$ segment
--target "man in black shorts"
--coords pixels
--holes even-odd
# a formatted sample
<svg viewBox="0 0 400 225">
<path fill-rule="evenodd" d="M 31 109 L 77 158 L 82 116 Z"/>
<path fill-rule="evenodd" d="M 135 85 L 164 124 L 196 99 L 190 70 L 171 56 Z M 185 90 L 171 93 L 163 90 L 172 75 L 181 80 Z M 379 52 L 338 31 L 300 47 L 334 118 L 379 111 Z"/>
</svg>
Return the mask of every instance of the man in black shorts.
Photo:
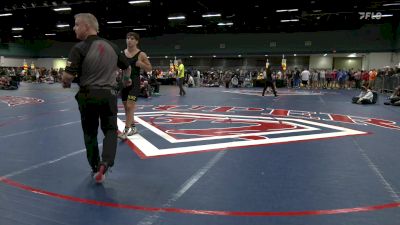
<svg viewBox="0 0 400 225">
<path fill-rule="evenodd" d="M 118 50 L 117 46 L 110 42 L 97 36 L 99 27 L 97 19 L 91 14 L 87 13 L 75 14 L 75 24 L 74 29 L 77 39 L 82 40 L 71 49 L 68 59 L 65 71 L 62 78 L 63 88 L 69 88 L 74 78 L 77 77 L 79 81 L 79 92 L 75 95 L 81 116 L 81 121 L 88 160 L 97 183 L 101 183 L 105 178 L 105 174 L 109 167 L 113 166 L 116 153 L 117 141 L 117 97 L 115 89 L 117 84 L 116 79 L 116 71 L 118 67 L 122 69 L 129 69 L 129 64 L 125 56 Z M 97 138 L 99 122 L 99 118 L 101 122 L 101 128 L 104 134 L 103 145 L 103 150 L 100 158 Z"/>
<path fill-rule="evenodd" d="M 118 134 L 118 138 L 125 139 L 129 136 L 133 135 L 138 132 L 134 122 L 134 112 L 137 98 L 140 92 L 140 69 L 142 69 L 149 73 L 152 69 L 152 67 L 145 52 L 141 51 L 137 46 L 140 38 L 138 34 L 134 32 L 129 32 L 126 36 L 127 47 L 124 51 L 125 56 L 128 58 L 129 63 L 131 67 L 131 72 L 130 77 L 125 77 L 124 80 L 125 86 L 122 90 L 121 95 L 122 101 L 124 106 L 126 119 L 125 124 L 125 128 L 122 134 Z"/>
</svg>

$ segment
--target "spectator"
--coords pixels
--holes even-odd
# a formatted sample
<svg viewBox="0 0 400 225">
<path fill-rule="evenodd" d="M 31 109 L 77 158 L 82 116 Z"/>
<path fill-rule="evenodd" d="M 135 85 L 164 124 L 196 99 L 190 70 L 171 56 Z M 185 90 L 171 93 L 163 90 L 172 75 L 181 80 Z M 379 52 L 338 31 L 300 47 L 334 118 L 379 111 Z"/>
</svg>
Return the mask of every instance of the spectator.
<svg viewBox="0 0 400 225">
<path fill-rule="evenodd" d="M 357 96 L 352 98 L 352 103 L 359 104 L 373 104 L 376 102 L 373 102 L 374 96 L 374 95 L 371 89 L 363 85 L 361 93 Z"/>
<path fill-rule="evenodd" d="M 194 78 L 190 75 L 189 74 L 188 82 L 188 86 L 189 88 L 194 87 L 195 83 L 194 82 Z"/>
<path fill-rule="evenodd" d="M 383 104 L 388 105 L 400 106 L 400 85 L 398 86 L 397 86 L 393 93 L 389 98 L 389 102 L 386 102 Z"/>
</svg>

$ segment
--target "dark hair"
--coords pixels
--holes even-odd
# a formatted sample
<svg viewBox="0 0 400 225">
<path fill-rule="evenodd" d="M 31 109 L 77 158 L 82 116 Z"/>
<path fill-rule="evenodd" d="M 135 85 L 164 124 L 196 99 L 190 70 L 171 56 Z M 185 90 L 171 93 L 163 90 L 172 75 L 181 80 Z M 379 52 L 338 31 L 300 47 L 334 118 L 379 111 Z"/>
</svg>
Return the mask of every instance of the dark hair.
<svg viewBox="0 0 400 225">
<path fill-rule="evenodd" d="M 128 32 L 126 36 L 126 38 L 131 37 L 135 38 L 138 42 L 140 38 L 140 37 L 138 33 L 132 32 Z"/>
</svg>

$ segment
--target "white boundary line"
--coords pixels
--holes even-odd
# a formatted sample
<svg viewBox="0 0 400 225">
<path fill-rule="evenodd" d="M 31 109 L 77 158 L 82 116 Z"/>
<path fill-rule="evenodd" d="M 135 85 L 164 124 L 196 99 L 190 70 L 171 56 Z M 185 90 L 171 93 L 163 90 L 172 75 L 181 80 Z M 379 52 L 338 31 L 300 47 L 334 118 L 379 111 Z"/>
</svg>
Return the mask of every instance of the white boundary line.
<svg viewBox="0 0 400 225">
<path fill-rule="evenodd" d="M 6 178 L 10 178 L 23 173 L 31 171 L 37 169 L 41 167 L 47 166 L 53 164 L 62 160 L 78 154 L 82 153 L 86 151 L 86 148 L 68 154 L 58 158 L 44 162 L 37 164 L 21 170 L 10 173 L 0 177 L 0 180 Z M 98 145 L 101 146 L 102 146 L 102 144 Z"/>
<path fill-rule="evenodd" d="M 379 180 L 380 180 L 384 187 L 389 193 L 394 200 L 396 202 L 400 202 L 400 198 L 399 195 L 388 181 L 387 181 L 383 175 L 383 174 L 379 169 L 372 161 L 368 156 L 364 150 L 363 150 L 355 139 L 353 139 L 354 144 L 356 145 L 358 150 L 361 154 L 361 155 L 367 163 L 369 168 L 376 174 Z"/>
<path fill-rule="evenodd" d="M 65 126 L 80 122 L 80 120 L 78 121 L 74 121 L 61 124 L 59 124 L 51 126 L 45 127 L 38 129 L 27 130 L 22 132 L 14 133 L 6 135 L 0 136 L 0 138 L 5 138 L 15 136 L 31 133 L 43 130 Z"/>
<path fill-rule="evenodd" d="M 129 137 L 129 141 L 135 144 L 141 152 L 148 157 L 151 157 L 164 155 L 188 153 L 208 150 L 223 149 L 235 147 L 244 147 L 280 143 L 284 142 L 285 143 L 289 142 L 328 138 L 353 135 L 362 135 L 368 133 L 360 131 L 316 122 L 293 118 L 273 118 L 282 121 L 290 121 L 299 122 L 315 126 L 323 127 L 335 130 L 338 130 L 338 132 L 302 135 L 287 137 L 282 137 L 259 140 L 250 140 L 227 142 L 223 143 L 209 144 L 191 146 L 159 149 L 139 134 L 135 135 Z M 192 113 L 166 112 L 169 114 L 176 114 L 180 116 L 190 115 L 195 116 L 203 116 L 218 118 L 218 117 L 225 118 L 251 118 L 264 120 L 272 118 L 270 117 L 240 116 L 204 114 Z M 160 134 L 160 130 L 151 128 L 149 124 L 136 117 L 136 121 L 140 122 L 145 126 L 162 137 L 166 139 L 167 133 Z M 149 116 L 154 115 L 162 115 L 166 113 L 165 111 L 161 112 L 156 112 L 140 113 L 140 115 Z M 118 125 L 120 130 L 124 129 L 124 124 L 120 119 Z M 247 134 L 244 136 L 249 136 L 253 134 Z"/>
<path fill-rule="evenodd" d="M 201 168 L 188 179 L 179 189 L 176 193 L 174 193 L 162 207 L 164 208 L 168 208 L 172 206 L 174 202 L 175 202 L 179 199 L 201 178 L 226 154 L 226 151 L 217 153 L 213 158 L 212 158 Z M 161 213 L 157 212 L 143 218 L 143 219 L 136 224 L 141 225 L 151 225 L 155 223 L 159 220 L 160 214 Z"/>
<path fill-rule="evenodd" d="M 272 134 L 293 133 L 297 132 L 312 131 L 319 130 L 319 129 L 307 126 L 301 125 L 305 129 L 296 129 L 281 131 L 257 132 L 252 132 L 250 135 L 246 133 L 231 135 L 217 136 L 209 137 L 193 138 L 177 139 L 171 136 L 167 133 L 153 126 L 147 122 L 138 117 L 134 119 L 148 129 L 152 131 L 171 143 L 181 143 L 197 141 L 215 140 L 220 139 L 233 138 L 237 138 L 249 136 L 265 135 Z M 265 119 L 263 120 L 259 120 L 239 119 L 233 118 L 237 121 L 250 122 L 254 121 L 257 122 L 264 122 L 279 123 L 278 121 L 274 120 L 269 121 Z M 180 115 L 166 115 L 173 117 L 179 117 L 202 118 L 209 118 L 214 119 L 217 117 L 208 117 Z M 298 124 L 293 123 L 285 123 L 298 128 Z M 226 119 L 225 117 L 222 119 Z M 160 115 L 163 116 L 163 114 Z M 186 129 L 189 130 L 191 129 Z"/>
</svg>

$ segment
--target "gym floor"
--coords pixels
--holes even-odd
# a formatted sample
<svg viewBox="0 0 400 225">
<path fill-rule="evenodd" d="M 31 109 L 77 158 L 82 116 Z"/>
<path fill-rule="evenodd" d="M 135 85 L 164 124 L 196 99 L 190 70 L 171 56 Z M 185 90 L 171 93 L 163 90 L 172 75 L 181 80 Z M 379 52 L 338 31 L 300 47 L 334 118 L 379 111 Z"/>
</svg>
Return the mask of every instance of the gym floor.
<svg viewBox="0 0 400 225">
<path fill-rule="evenodd" d="M 94 224 L 99 225 L 154 225 L 158 224 L 189 225 L 253 225 L 257 224 L 312 225 L 348 225 L 352 224 L 375 225 L 394 225 L 400 223 L 400 107 L 383 105 L 386 95 L 380 94 L 376 105 L 351 105 L 351 97 L 359 94 L 359 90 L 308 90 L 279 88 L 277 98 L 270 93 L 263 97 L 260 88 L 241 89 L 209 88 L 187 88 L 187 95 L 180 97 L 176 86 L 161 86 L 161 96 L 139 99 L 135 118 L 139 132 L 125 141 L 119 141 L 115 165 L 107 175 L 105 182 L 99 186 L 93 181 L 86 158 L 79 113 L 74 97 L 78 88 L 62 89 L 60 84 L 34 84 L 22 83 L 17 91 L 0 91 L 0 225 L 34 224 L 47 225 L 69 224 L 80 225 Z M 122 103 L 119 99 L 119 129 L 123 128 L 125 119 Z M 99 144 L 103 135 L 99 130 Z"/>
</svg>

